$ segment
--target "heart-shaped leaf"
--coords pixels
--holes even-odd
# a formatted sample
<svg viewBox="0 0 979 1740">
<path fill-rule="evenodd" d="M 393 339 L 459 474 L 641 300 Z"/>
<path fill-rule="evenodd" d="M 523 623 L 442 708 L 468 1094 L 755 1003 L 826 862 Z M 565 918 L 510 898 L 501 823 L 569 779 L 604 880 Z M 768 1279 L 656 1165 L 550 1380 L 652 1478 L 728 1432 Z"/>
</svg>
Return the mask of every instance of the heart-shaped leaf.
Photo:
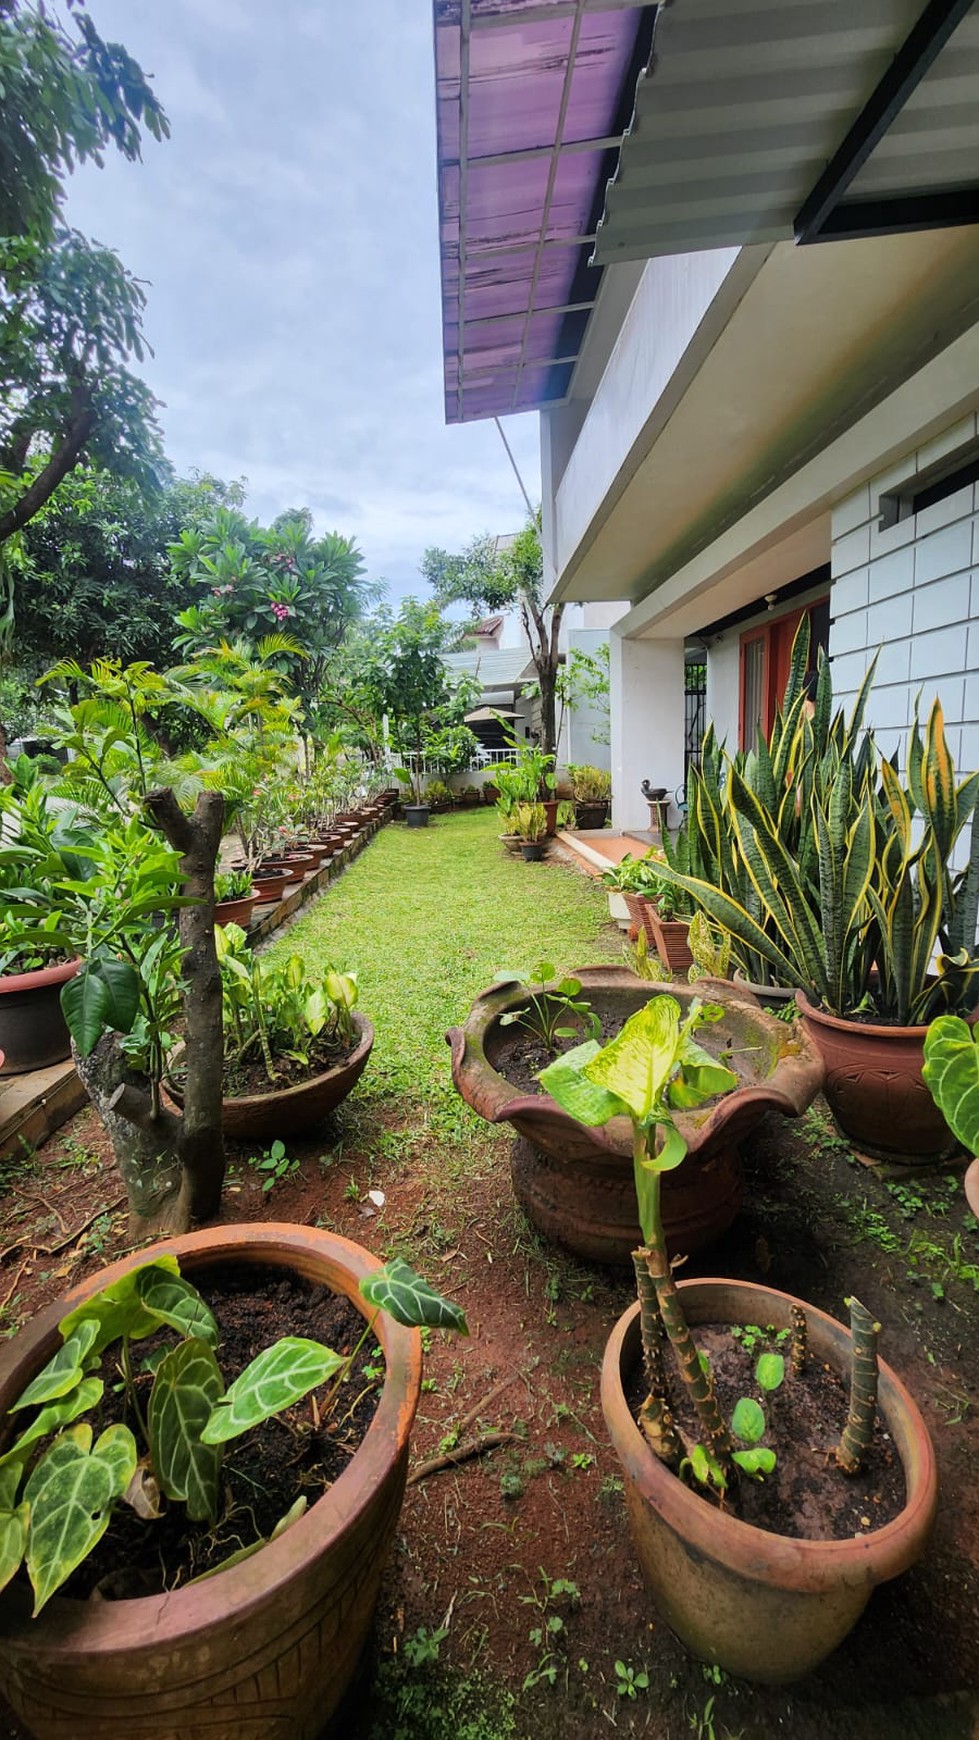
<svg viewBox="0 0 979 1740">
<path fill-rule="evenodd" d="M 759 1403 L 752 1398 L 742 1397 L 736 1405 L 731 1420 L 731 1427 L 736 1437 L 744 1443 L 751 1445 L 757 1444 L 765 1432 L 765 1415 Z"/>
<path fill-rule="evenodd" d="M 13 1412 L 59 1399 L 77 1388 L 83 1377 L 86 1358 L 92 1351 L 98 1332 L 96 1323 L 81 1323 L 57 1351 L 49 1362 L 27 1387 L 9 1410 Z"/>
<path fill-rule="evenodd" d="M 213 1347 L 217 1345 L 219 1338 L 218 1326 L 212 1312 L 196 1289 L 183 1276 L 171 1274 L 153 1265 L 148 1265 L 135 1273 L 136 1292 L 146 1309 L 164 1323 L 189 1338 L 198 1337 Z"/>
<path fill-rule="evenodd" d="M 342 1357 L 318 1342 L 299 1337 L 285 1337 L 261 1353 L 248 1365 L 213 1408 L 202 1434 L 204 1444 L 219 1446 L 285 1409 L 323 1383 L 345 1363 Z"/>
<path fill-rule="evenodd" d="M 123 1425 L 109 1426 L 92 1448 L 92 1428 L 81 1424 L 60 1435 L 35 1467 L 27 1483 L 24 1498 L 31 1514 L 26 1553 L 28 1573 L 35 1593 L 35 1616 L 96 1544 L 108 1526 L 113 1506 L 127 1487 L 137 1462 L 137 1449 L 132 1433 Z"/>
<path fill-rule="evenodd" d="M 157 1370 L 148 1408 L 147 1423 L 152 1463 L 161 1488 L 169 1498 L 185 1502 L 190 1520 L 215 1520 L 222 1451 L 203 1439 L 203 1431 L 224 1391 L 224 1381 L 209 1343 L 197 1337 L 183 1341 L 168 1353 Z"/>
<path fill-rule="evenodd" d="M 30 1508 L 25 1501 L 12 1510 L 0 1510 L 0 1591 L 7 1585 L 20 1567 L 27 1543 Z"/>
<path fill-rule="evenodd" d="M 972 1154 L 979 1154 L 979 1051 L 974 1032 L 959 1016 L 941 1016 L 932 1021 L 925 1036 L 923 1076 L 938 1107 L 953 1133 Z"/>
<path fill-rule="evenodd" d="M 768 1392 L 772 1392 L 778 1389 L 784 1380 L 785 1364 L 783 1355 L 773 1352 L 765 1352 L 760 1355 L 755 1367 L 755 1379 L 761 1388 Z"/>
<path fill-rule="evenodd" d="M 402 1259 L 395 1258 L 361 1281 L 359 1290 L 363 1298 L 371 1304 L 386 1310 L 400 1324 L 410 1327 L 436 1327 L 456 1330 L 464 1336 L 468 1335 L 468 1325 L 463 1309 L 437 1292 Z"/>
<path fill-rule="evenodd" d="M 172 1276 L 180 1275 L 177 1259 L 167 1253 L 149 1263 L 132 1270 L 68 1314 L 59 1323 L 59 1331 L 67 1339 L 85 1322 L 95 1322 L 98 1330 L 92 1353 L 97 1355 L 113 1342 L 127 1335 L 132 1339 L 141 1339 L 154 1332 L 160 1326 L 161 1318 L 146 1308 L 140 1295 L 140 1277 L 149 1272 Z"/>
<path fill-rule="evenodd" d="M 104 1383 L 99 1377 L 90 1376 L 82 1379 L 74 1389 L 42 1408 L 31 1424 L 0 1458 L 0 1469 L 16 1461 L 24 1462 L 29 1447 L 58 1427 L 65 1426 L 98 1404 L 104 1390 Z"/>
<path fill-rule="evenodd" d="M 740 1468 L 752 1478 L 759 1478 L 771 1473 L 776 1465 L 776 1453 L 768 1447 L 760 1446 L 755 1448 L 733 1452 L 732 1459 Z"/>
</svg>

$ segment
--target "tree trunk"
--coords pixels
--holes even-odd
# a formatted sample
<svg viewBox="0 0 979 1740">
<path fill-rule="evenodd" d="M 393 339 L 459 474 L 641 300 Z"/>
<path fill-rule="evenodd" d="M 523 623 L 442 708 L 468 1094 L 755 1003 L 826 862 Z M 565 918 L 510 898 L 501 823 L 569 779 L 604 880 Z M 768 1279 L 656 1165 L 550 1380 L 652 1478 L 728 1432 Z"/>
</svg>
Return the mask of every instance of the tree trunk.
<svg viewBox="0 0 979 1740">
<path fill-rule="evenodd" d="M 145 804 L 171 845 L 182 853 L 180 867 L 185 879 L 185 892 L 196 904 L 180 909 L 180 937 L 187 952 L 183 961 L 186 1077 L 180 1148 L 192 1220 L 212 1218 L 220 1204 L 225 1168 L 222 1116 L 223 1041 L 221 977 L 214 942 L 214 874 L 222 833 L 225 800 L 219 791 L 201 792 L 192 817 L 185 816 L 170 789 L 149 793 Z"/>
<path fill-rule="evenodd" d="M 117 1034 L 105 1034 L 88 1057 L 82 1059 L 73 1044 L 72 1051 L 78 1074 L 112 1142 L 113 1152 L 129 1198 L 129 1232 L 132 1239 L 187 1231 L 191 1222 L 179 1149 L 181 1119 L 164 1108 L 156 1119 L 152 1118 L 148 1079 L 130 1069 Z M 139 1124 L 132 1120 L 133 1099 L 142 1102 L 143 1116 Z M 128 1110 L 122 1111 L 120 1101 L 125 1101 Z"/>
</svg>

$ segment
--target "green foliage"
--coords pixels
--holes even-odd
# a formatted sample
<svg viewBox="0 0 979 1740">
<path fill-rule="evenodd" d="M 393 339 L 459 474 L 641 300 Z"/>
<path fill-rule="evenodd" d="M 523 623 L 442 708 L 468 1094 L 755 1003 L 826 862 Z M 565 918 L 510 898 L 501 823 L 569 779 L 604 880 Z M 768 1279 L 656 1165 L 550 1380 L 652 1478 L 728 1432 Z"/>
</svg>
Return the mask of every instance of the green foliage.
<svg viewBox="0 0 979 1740">
<path fill-rule="evenodd" d="M 360 1283 L 360 1293 L 367 1302 L 387 1311 L 398 1322 L 407 1326 L 453 1329 L 466 1337 L 469 1332 L 464 1310 L 439 1294 L 402 1259 L 394 1257 L 379 1269 L 374 1271 Z"/>
<path fill-rule="evenodd" d="M 616 1694 L 634 1701 L 640 1693 L 649 1689 L 649 1676 L 645 1670 L 636 1670 L 617 1658 L 613 1664 L 616 1677 Z"/>
<path fill-rule="evenodd" d="M 511 819 L 512 830 L 527 844 L 537 844 L 547 837 L 547 816 L 543 805 L 539 803 L 522 803 L 517 805 Z"/>
<path fill-rule="evenodd" d="M 523 984 L 528 987 L 529 997 L 526 1007 L 504 1013 L 500 1018 L 500 1026 L 518 1024 L 540 1039 L 550 1052 L 557 1050 L 557 1041 L 583 1034 L 595 1040 L 601 1032 L 600 1020 L 586 998 L 582 997 L 581 981 L 569 975 L 558 979 L 554 963 L 540 960 L 527 972 L 513 970 L 496 974 L 497 982 Z"/>
<path fill-rule="evenodd" d="M 357 1347 L 345 1358 L 313 1340 L 287 1336 L 258 1355 L 226 1390 L 215 1352 L 219 1329 L 209 1307 L 168 1254 L 131 1270 L 61 1319 L 62 1345 L 12 1405 L 14 1417 L 38 1410 L 0 1458 L 0 1587 L 13 1576 L 25 1556 L 39 1611 L 103 1535 L 116 1502 L 125 1498 L 146 1521 L 162 1514 L 155 1493 L 185 1505 L 189 1520 L 214 1523 L 218 1513 L 223 1445 L 288 1408 L 332 1378 L 339 1380 L 348 1372 L 373 1323 L 366 1323 Z M 437 1294 L 404 1264 L 394 1263 L 365 1280 L 361 1291 L 377 1309 L 391 1306 L 400 1322 L 466 1329 L 463 1312 Z M 104 1382 L 94 1373 L 105 1352 L 117 1346 L 128 1409 L 147 1441 L 143 1456 L 128 1425 L 109 1426 L 93 1447 L 90 1423 L 72 1423 L 99 1406 Z M 163 1330 L 178 1337 L 158 1358 L 144 1362 L 146 1376 L 133 1378 L 132 1343 Z M 136 1384 L 152 1382 L 145 1422 Z M 296 1506 L 274 1534 L 296 1519 Z M 323 1406 L 328 1410 L 337 1389 L 336 1383 Z M 129 1491 L 139 1463 L 140 1478 Z"/>
<path fill-rule="evenodd" d="M 587 803 L 607 801 L 611 798 L 611 772 L 586 764 L 568 764 L 567 770 L 573 797 L 577 802 Z"/>
<path fill-rule="evenodd" d="M 707 732 L 700 771 L 691 777 L 684 851 L 669 849 L 664 876 L 691 896 L 731 938 L 733 957 L 750 980 L 769 975 L 785 986 L 801 985 L 815 1002 L 840 1017 L 863 1012 L 902 1026 L 970 1007 L 979 973 L 975 936 L 979 907 L 979 773 L 958 783 L 937 700 L 922 731 L 917 715 L 910 733 L 904 783 L 892 763 L 876 757 L 872 735 L 863 731 L 863 717 L 874 672 L 869 670 L 848 721 L 833 711 L 829 665 L 821 660 L 811 714 L 802 681 L 808 658 L 808 621 L 805 617 L 794 642 L 788 687 L 771 732 L 748 756 L 728 758 Z M 956 874 L 950 868 L 956 843 L 968 827 L 971 844 L 969 867 Z"/>
<path fill-rule="evenodd" d="M 222 977 L 226 1067 L 260 1054 L 270 1083 L 277 1081 L 276 1058 L 289 1057 L 307 1060 L 312 1041 L 339 1057 L 349 1051 L 355 1036 L 353 1013 L 357 1000 L 357 977 L 329 966 L 314 979 L 300 954 L 292 954 L 282 963 L 255 954 L 248 946 L 244 932 L 239 925 L 216 926 L 216 949 Z"/>
<path fill-rule="evenodd" d="M 971 1154 L 979 1154 L 979 1048 L 976 1041 L 976 1028 L 957 1016 L 945 1015 L 932 1020 L 925 1038 L 923 1076 L 935 1102 L 954 1135 Z"/>
</svg>

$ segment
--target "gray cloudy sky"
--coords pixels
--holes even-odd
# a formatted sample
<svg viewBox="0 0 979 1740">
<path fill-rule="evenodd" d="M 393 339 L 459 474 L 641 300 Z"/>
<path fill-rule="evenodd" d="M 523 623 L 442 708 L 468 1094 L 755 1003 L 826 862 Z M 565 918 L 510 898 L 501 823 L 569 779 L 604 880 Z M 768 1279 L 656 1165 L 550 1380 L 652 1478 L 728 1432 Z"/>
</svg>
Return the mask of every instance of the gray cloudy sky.
<svg viewBox="0 0 979 1740">
<path fill-rule="evenodd" d="M 446 428 L 443 421 L 431 0 L 101 0 L 88 0 L 91 16 L 104 37 L 123 41 L 153 79 L 173 127 L 169 143 L 146 142 L 142 164 L 108 160 L 103 171 L 86 168 L 71 180 L 67 217 L 78 228 L 117 249 L 128 268 L 149 282 L 146 331 L 155 352 L 142 371 L 161 400 L 167 451 L 181 473 L 193 466 L 249 480 L 248 511 L 265 521 L 287 506 L 310 505 L 319 528 L 355 535 L 373 576 L 387 578 L 394 596 L 425 587 L 416 579 L 418 559 L 428 543 L 456 549 L 477 532 L 514 530 L 524 517 L 522 499 L 493 423 Z M 538 494 L 537 418 L 509 418 L 507 432 L 532 497 Z"/>
</svg>

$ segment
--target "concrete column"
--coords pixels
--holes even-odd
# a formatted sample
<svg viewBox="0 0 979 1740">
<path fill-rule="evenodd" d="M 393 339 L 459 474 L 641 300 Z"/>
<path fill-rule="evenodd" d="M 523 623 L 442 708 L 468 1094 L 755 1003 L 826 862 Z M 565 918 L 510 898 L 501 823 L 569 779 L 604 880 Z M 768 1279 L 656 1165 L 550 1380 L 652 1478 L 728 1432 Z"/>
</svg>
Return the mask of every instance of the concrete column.
<svg viewBox="0 0 979 1740">
<path fill-rule="evenodd" d="M 650 814 L 640 786 L 645 778 L 654 786 L 666 786 L 671 801 L 670 824 L 678 820 L 672 794 L 684 781 L 684 643 L 682 639 L 625 639 L 612 628 L 610 636 L 610 725 L 613 798 L 612 821 L 617 829 L 647 828 Z"/>
</svg>

